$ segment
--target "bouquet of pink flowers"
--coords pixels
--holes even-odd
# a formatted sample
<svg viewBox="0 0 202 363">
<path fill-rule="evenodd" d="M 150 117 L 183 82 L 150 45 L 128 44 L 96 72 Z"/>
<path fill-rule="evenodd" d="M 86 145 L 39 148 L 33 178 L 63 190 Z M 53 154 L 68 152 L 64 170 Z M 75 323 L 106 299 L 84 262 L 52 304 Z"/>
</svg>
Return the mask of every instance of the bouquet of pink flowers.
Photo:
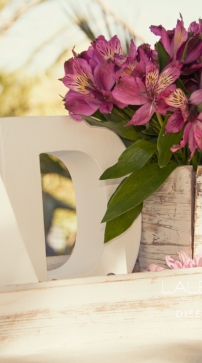
<svg viewBox="0 0 202 363">
<path fill-rule="evenodd" d="M 84 119 L 91 125 L 109 128 L 119 135 L 127 147 L 120 157 L 116 164 L 107 169 L 102 175 L 101 180 L 125 177 L 109 201 L 106 213 L 102 222 L 106 222 L 105 237 L 105 242 L 124 232 L 133 222 L 141 211 L 144 200 L 157 190 L 175 168 L 181 165 L 192 165 L 196 169 L 201 162 L 202 150 L 202 20 L 192 22 L 186 31 L 182 17 L 173 30 L 167 30 L 162 26 L 150 26 L 151 31 L 160 38 L 153 49 L 147 44 L 142 44 L 137 49 L 132 39 L 127 56 L 123 54 L 119 39 L 116 35 L 108 41 L 102 35 L 93 41 L 87 51 L 77 54 L 73 49 L 73 57 L 64 63 L 65 75 L 62 79 L 65 86 L 69 88 L 64 100 L 65 107 L 73 118 L 78 121 Z"/>
</svg>

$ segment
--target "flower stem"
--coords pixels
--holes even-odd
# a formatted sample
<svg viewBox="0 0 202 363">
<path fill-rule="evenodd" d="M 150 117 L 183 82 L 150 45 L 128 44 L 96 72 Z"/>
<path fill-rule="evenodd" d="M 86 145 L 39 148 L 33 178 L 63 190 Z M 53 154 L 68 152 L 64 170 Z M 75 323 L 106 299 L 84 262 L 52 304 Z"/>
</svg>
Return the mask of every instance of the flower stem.
<svg viewBox="0 0 202 363">
<path fill-rule="evenodd" d="M 156 113 L 157 119 L 161 127 L 163 126 L 163 122 L 162 117 L 160 114 Z"/>
</svg>

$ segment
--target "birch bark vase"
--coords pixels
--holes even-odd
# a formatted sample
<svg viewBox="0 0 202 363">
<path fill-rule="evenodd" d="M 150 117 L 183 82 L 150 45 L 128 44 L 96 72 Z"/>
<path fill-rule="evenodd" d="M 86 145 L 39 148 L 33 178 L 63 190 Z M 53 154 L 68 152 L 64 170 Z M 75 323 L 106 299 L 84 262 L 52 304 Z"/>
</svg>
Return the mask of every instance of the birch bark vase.
<svg viewBox="0 0 202 363">
<path fill-rule="evenodd" d="M 146 270 L 150 263 L 154 263 L 163 267 L 168 268 L 165 262 L 165 255 L 170 255 L 177 258 L 176 252 L 185 251 L 192 257 L 193 236 L 194 204 L 195 197 L 194 192 L 195 183 L 194 178 L 195 174 L 193 170 L 192 166 L 183 166 L 175 169 L 161 187 L 151 196 L 145 201 L 142 213 L 142 234 L 138 261 L 139 259 L 139 270 L 141 271 Z"/>
<path fill-rule="evenodd" d="M 200 252 L 202 252 L 202 165 L 197 168 L 196 176 L 195 195 L 195 199 L 194 218 L 194 237 L 193 250 L 194 256 L 198 254 Z"/>
</svg>

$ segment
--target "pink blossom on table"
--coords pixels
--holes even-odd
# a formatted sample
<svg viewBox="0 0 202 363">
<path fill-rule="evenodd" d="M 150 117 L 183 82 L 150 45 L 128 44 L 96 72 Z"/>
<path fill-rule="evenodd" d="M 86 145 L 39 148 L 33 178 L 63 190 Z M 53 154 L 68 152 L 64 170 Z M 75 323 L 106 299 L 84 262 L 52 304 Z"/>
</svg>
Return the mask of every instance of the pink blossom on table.
<svg viewBox="0 0 202 363">
<path fill-rule="evenodd" d="M 148 266 L 148 271 L 152 271 L 153 272 L 165 270 L 166 269 L 162 267 L 152 263 Z"/>
<path fill-rule="evenodd" d="M 172 269 L 191 268 L 198 267 L 202 267 L 202 252 L 201 252 L 195 256 L 193 259 L 185 252 L 182 251 L 177 253 L 179 257 L 179 260 L 177 260 L 170 256 L 169 255 L 165 256 L 166 263 L 169 268 Z M 164 268 L 152 263 L 148 267 L 148 271 L 161 271 L 166 269 Z"/>
<path fill-rule="evenodd" d="M 186 268 L 201 267 L 202 265 L 202 253 L 200 253 L 195 257 L 193 259 L 185 252 L 182 251 L 178 253 L 179 257 L 179 261 L 170 256 L 167 256 L 165 257 L 168 267 L 172 269 Z"/>
<path fill-rule="evenodd" d="M 122 77 L 117 83 L 112 93 L 115 99 L 126 104 L 131 105 L 142 105 L 135 113 L 131 120 L 126 125 L 142 125 L 148 123 L 155 111 L 158 112 L 158 99 L 161 98 L 162 94 L 167 88 L 171 86 L 180 75 L 181 65 L 178 61 L 174 61 L 164 68 L 164 70 L 159 74 L 158 68 L 151 62 L 146 65 L 146 73 L 144 81 L 137 77 Z M 161 112 L 163 107 L 161 102 Z M 167 109 L 165 104 L 165 113 Z"/>
</svg>

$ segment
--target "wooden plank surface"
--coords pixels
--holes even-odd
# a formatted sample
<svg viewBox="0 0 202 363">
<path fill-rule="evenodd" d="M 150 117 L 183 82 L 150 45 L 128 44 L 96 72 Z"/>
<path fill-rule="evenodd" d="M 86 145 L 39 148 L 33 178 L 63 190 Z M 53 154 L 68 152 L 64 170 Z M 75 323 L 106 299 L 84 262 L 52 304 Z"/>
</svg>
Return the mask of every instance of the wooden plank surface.
<svg viewBox="0 0 202 363">
<path fill-rule="evenodd" d="M 192 255 L 193 227 L 194 190 L 193 171 L 191 166 L 182 166 L 173 171 L 173 172 L 162 186 L 151 196 L 145 201 L 142 213 L 142 235 L 139 253 L 139 261 L 140 271 L 145 270 L 150 263 L 154 263 L 163 267 L 167 267 L 165 261 L 165 255 L 170 255 L 174 257 L 177 257 L 176 253 L 182 250 Z"/>
<path fill-rule="evenodd" d="M 0 312 L 0 363 L 7 363 L 53 363 L 57 362 L 64 363 L 116 363 L 142 363 L 202 363 L 202 306 L 201 302 L 202 286 L 202 267 L 197 269 L 165 271 L 161 273 L 146 273 L 132 274 L 125 276 L 113 276 L 78 279 L 63 280 L 16 287 L 5 287 L 0 294 L 1 307 Z M 191 311 L 195 316 L 177 317 L 178 312 Z"/>
</svg>

